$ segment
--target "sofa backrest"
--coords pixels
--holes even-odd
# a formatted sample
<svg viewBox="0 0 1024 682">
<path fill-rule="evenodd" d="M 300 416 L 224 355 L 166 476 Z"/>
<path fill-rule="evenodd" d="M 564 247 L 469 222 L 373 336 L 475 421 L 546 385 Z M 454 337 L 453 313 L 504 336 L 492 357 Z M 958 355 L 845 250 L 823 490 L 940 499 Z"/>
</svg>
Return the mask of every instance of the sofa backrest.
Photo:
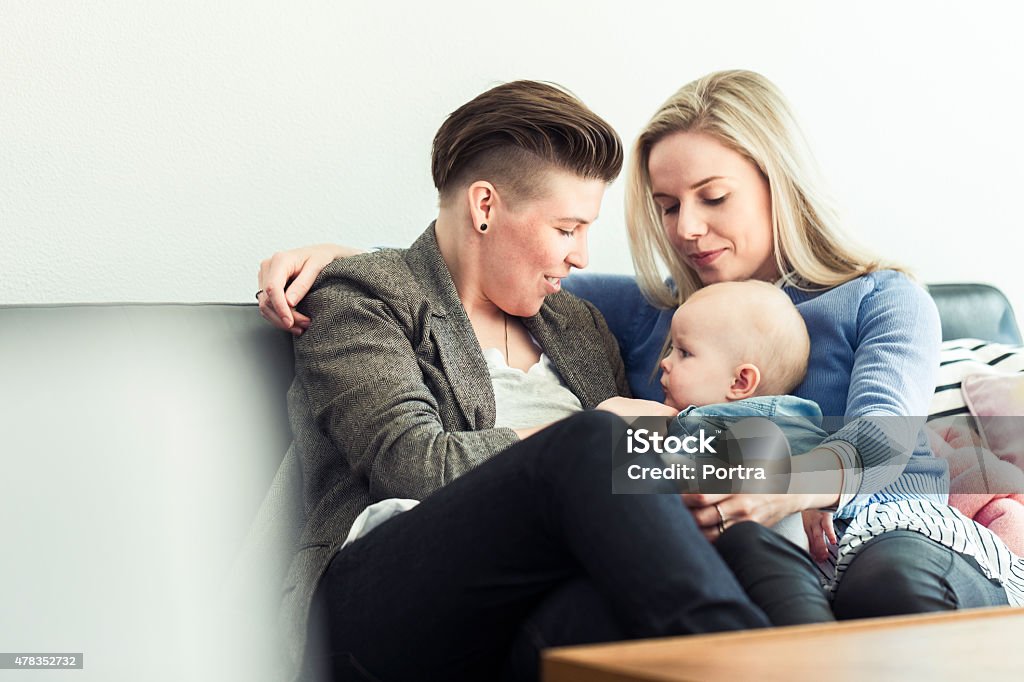
<svg viewBox="0 0 1024 682">
<path fill-rule="evenodd" d="M 936 303 L 941 319 L 943 340 L 963 338 L 978 338 L 989 341 L 1020 345 L 1022 341 L 1013 310 L 1004 294 L 994 286 L 973 283 L 928 284 L 929 292 Z"/>
</svg>

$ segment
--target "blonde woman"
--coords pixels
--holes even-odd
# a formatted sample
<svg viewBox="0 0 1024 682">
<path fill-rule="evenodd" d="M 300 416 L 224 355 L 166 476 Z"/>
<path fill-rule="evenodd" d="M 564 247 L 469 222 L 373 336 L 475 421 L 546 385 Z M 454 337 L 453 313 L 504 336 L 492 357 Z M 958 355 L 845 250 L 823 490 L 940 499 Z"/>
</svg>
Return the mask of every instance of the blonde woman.
<svg viewBox="0 0 1024 682">
<path fill-rule="evenodd" d="M 662 401 L 658 370 L 673 310 L 698 288 L 714 282 L 759 279 L 779 284 L 804 316 L 811 342 L 808 373 L 794 395 L 818 402 L 825 417 L 835 417 L 830 437 L 809 453 L 794 453 L 793 470 L 822 472 L 815 489 L 801 494 L 726 494 L 685 498 L 703 534 L 714 540 L 723 528 L 749 520 L 769 525 L 794 512 L 804 512 L 813 556 L 825 559 L 825 537 L 839 540 L 838 561 L 822 564 L 837 618 L 853 618 L 1023 602 L 1020 564 L 993 535 L 946 506 L 946 465 L 932 456 L 921 430 L 938 364 L 939 316 L 928 294 L 900 270 L 856 248 L 844 237 L 787 102 L 769 80 L 748 70 L 714 73 L 685 85 L 660 108 L 638 137 L 628 170 L 627 222 L 637 277 L 573 275 L 563 286 L 598 307 L 618 341 L 634 397 Z M 323 265 L 352 251 L 344 247 L 323 246 L 277 254 L 263 263 L 260 272 L 260 311 L 275 325 L 300 335 L 310 322 L 293 310 Z M 819 512 L 829 507 L 837 522 Z"/>
<path fill-rule="evenodd" d="M 825 568 L 837 618 L 865 617 L 1020 602 L 1019 565 L 995 536 L 946 506 L 946 465 L 933 457 L 921 429 L 933 388 L 941 334 L 937 312 L 930 296 L 899 269 L 857 248 L 845 236 L 788 103 L 772 82 L 749 70 L 713 73 L 684 86 L 660 108 L 636 140 L 630 164 L 627 195 L 627 221 L 638 285 L 586 282 L 587 293 L 618 331 L 637 396 L 651 397 L 638 382 L 666 323 L 667 313 L 701 287 L 714 282 L 753 279 L 775 282 L 789 295 L 805 319 L 812 344 L 808 373 L 794 395 L 817 402 L 825 415 L 844 418 L 822 445 L 799 457 L 801 469 L 831 471 L 837 475 L 814 492 L 830 491 L 828 504 L 837 517 L 805 512 L 805 525 L 815 559 L 826 559 L 824 536 L 839 540 L 838 565 Z M 785 513 L 806 510 L 800 496 L 731 495 L 688 501 L 700 526 L 712 534 L 721 517 L 772 523 Z M 623 337 L 619 310 L 645 310 L 629 322 L 650 332 L 643 342 Z M 616 293 L 617 301 L 602 300 L 602 291 Z"/>
</svg>

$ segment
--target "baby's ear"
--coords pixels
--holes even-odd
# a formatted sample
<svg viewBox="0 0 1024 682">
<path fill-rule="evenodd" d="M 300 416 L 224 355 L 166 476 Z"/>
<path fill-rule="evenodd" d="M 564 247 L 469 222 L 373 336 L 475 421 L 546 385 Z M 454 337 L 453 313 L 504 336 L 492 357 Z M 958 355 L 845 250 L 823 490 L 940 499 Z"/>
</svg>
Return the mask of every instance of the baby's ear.
<svg viewBox="0 0 1024 682">
<path fill-rule="evenodd" d="M 727 394 L 730 400 L 739 400 L 749 398 L 754 396 L 761 380 L 759 368 L 751 363 L 745 363 L 735 368 L 733 382 Z"/>
</svg>

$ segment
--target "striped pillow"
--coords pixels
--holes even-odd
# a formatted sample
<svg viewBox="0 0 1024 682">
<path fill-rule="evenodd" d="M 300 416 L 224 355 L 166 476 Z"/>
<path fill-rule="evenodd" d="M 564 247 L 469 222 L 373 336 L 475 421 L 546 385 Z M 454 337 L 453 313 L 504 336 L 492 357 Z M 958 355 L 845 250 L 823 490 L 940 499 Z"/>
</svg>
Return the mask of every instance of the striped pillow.
<svg viewBox="0 0 1024 682">
<path fill-rule="evenodd" d="M 929 407 L 928 421 L 944 417 L 970 414 L 961 390 L 963 378 L 975 374 L 1011 374 L 1024 372 L 1024 347 L 989 342 L 978 339 L 957 339 L 944 342 L 941 347 L 939 372 L 936 389 Z"/>
</svg>

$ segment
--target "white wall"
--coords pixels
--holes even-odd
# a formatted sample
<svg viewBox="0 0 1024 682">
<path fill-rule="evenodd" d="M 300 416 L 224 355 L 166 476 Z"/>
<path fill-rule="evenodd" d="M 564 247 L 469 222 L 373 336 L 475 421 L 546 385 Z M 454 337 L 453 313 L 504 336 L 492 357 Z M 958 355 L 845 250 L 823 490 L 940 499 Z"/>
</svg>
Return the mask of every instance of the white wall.
<svg viewBox="0 0 1024 682">
<path fill-rule="evenodd" d="M 855 232 L 869 245 L 915 268 L 926 281 L 983 280 L 1000 285 L 1024 314 L 1024 278 L 1020 277 L 1018 196 L 1024 183 L 1019 28 L 1003 3 L 978 1 L 970 10 L 927 2 L 839 3 L 522 1 L 505 4 L 442 1 L 433 3 L 277 2 L 266 0 L 161 3 L 120 0 L 98 3 L 2 0 L 0 21 L 0 303 L 134 300 L 251 301 L 258 260 L 277 249 L 329 239 L 358 244 L 407 244 L 431 219 L 435 201 L 429 175 L 429 143 L 447 112 L 498 81 L 521 78 L 552 79 L 571 88 L 629 139 L 671 90 L 710 70 L 746 66 L 773 78 L 792 99 Z M 623 228 L 621 180 L 609 194 L 592 242 L 593 269 L 631 272 Z"/>
</svg>

